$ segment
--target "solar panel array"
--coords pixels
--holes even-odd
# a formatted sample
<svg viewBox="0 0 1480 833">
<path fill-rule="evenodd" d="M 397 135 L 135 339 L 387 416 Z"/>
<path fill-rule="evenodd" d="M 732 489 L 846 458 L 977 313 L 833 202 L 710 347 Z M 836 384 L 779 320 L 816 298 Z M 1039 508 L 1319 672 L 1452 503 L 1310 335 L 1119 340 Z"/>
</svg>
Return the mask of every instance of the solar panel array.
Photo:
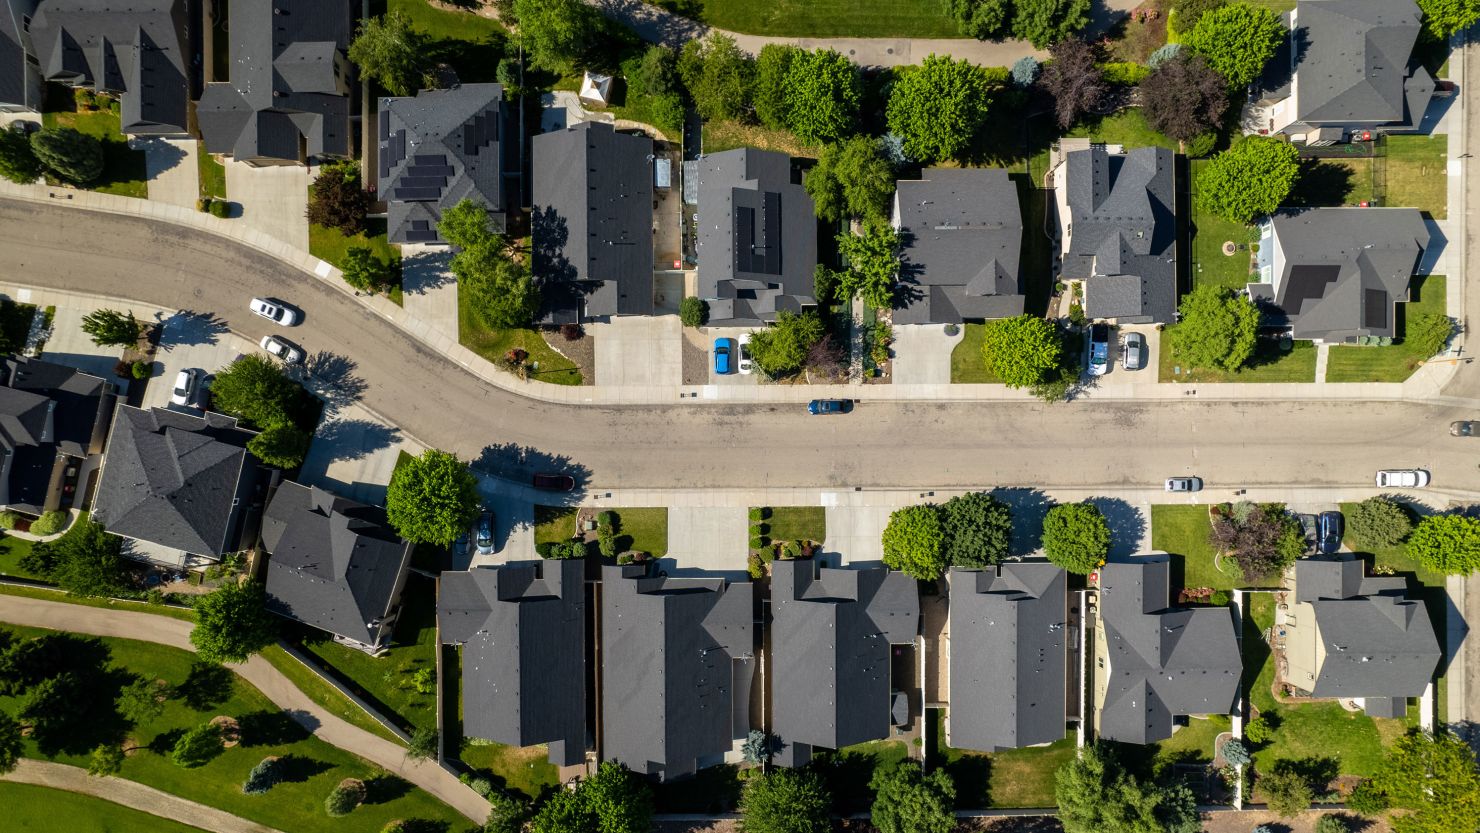
<svg viewBox="0 0 1480 833">
<path fill-rule="evenodd" d="M 467 122 L 463 126 L 463 151 L 470 155 L 477 155 L 480 149 L 489 145 L 499 140 L 498 130 L 499 120 L 497 111 L 485 111 Z"/>
<path fill-rule="evenodd" d="M 410 221 L 410 226 L 405 232 L 405 239 L 410 242 L 434 242 L 438 240 L 437 230 L 431 226 L 430 222 L 425 220 Z"/>
<path fill-rule="evenodd" d="M 413 158 L 413 162 L 396 181 L 393 190 L 394 199 L 408 201 L 434 201 L 440 199 L 442 192 L 446 187 L 448 178 L 454 173 L 453 168 L 448 164 L 446 156 L 441 154 L 427 155 L 416 154 Z"/>
</svg>

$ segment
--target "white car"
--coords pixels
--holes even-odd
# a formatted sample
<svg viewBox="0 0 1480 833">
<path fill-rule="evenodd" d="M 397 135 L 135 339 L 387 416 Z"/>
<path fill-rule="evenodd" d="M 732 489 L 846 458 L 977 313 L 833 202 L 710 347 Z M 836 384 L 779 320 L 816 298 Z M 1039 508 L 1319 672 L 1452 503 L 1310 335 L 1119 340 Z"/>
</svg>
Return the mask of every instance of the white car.
<svg viewBox="0 0 1480 833">
<path fill-rule="evenodd" d="M 754 364 L 748 346 L 751 340 L 751 333 L 748 332 L 741 335 L 738 340 L 739 348 L 739 358 L 738 369 L 741 374 L 748 375 L 753 372 Z"/>
<path fill-rule="evenodd" d="M 1420 469 L 1410 469 L 1408 470 L 1379 470 L 1376 474 L 1375 482 L 1378 488 L 1424 488 L 1430 483 L 1430 472 Z"/>
<path fill-rule="evenodd" d="M 293 326 L 299 322 L 298 313 L 277 299 L 267 298 L 252 298 L 249 307 L 253 313 L 284 326 Z"/>
<path fill-rule="evenodd" d="M 265 351 L 287 364 L 295 364 L 301 362 L 304 356 L 302 350 L 291 342 L 269 334 L 262 339 L 259 346 Z"/>
<path fill-rule="evenodd" d="M 189 406 L 196 393 L 199 382 L 199 372 L 194 369 L 180 370 L 177 375 L 170 400 L 172 404 L 182 406 Z"/>
</svg>

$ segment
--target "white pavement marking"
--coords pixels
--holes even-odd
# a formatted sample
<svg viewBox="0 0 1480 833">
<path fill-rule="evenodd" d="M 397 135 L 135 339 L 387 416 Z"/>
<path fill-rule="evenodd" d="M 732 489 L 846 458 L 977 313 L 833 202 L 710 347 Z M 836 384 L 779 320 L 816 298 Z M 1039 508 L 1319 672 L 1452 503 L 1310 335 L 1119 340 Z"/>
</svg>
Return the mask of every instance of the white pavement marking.
<svg viewBox="0 0 1480 833">
<path fill-rule="evenodd" d="M 325 261 L 320 261 L 314 270 L 315 274 L 322 278 L 329 278 L 332 273 L 334 268 L 333 265 Z"/>
</svg>

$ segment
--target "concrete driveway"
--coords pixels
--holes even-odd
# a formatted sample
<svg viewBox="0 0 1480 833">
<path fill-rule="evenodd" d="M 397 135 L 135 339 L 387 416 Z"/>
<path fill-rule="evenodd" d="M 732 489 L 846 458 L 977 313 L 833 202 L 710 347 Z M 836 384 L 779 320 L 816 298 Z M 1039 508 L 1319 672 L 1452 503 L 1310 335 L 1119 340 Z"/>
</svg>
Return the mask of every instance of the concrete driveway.
<svg viewBox="0 0 1480 833">
<path fill-rule="evenodd" d="M 614 318 L 611 322 L 586 325 L 595 345 L 596 384 L 602 386 L 672 386 L 682 384 L 682 338 L 680 320 L 675 316 L 628 316 Z"/>
<path fill-rule="evenodd" d="M 964 331 L 959 329 L 955 336 L 946 335 L 944 325 L 931 324 L 927 325 L 897 325 L 893 327 L 895 341 L 892 347 L 895 354 L 892 368 L 894 384 L 949 384 L 951 380 L 951 358 L 953 350 L 963 337 Z"/>
<path fill-rule="evenodd" d="M 136 137 L 129 140 L 129 145 L 145 153 L 148 195 L 149 200 L 195 209 L 199 194 L 198 143 L 194 138 L 181 139 L 157 137 Z"/>
<path fill-rule="evenodd" d="M 318 170 L 295 165 L 255 167 L 229 158 L 224 161 L 229 200 L 239 206 L 239 217 L 242 222 L 291 246 L 305 251 L 309 249 L 307 210 L 307 190 Z"/>
<path fill-rule="evenodd" d="M 321 420 L 298 478 L 299 482 L 320 487 L 352 500 L 375 505 L 383 504 L 387 487 L 400 452 L 417 455 L 424 449 L 419 444 L 404 437 L 399 429 L 386 424 L 369 411 L 357 405 L 349 405 L 335 415 Z"/>
<path fill-rule="evenodd" d="M 91 309 L 58 306 L 54 317 L 52 330 L 41 356 L 45 360 L 66 366 L 77 368 L 117 384 L 121 393 L 126 393 L 131 380 L 121 379 L 114 374 L 114 367 L 123 353 L 120 347 L 98 347 L 81 328 L 81 320 Z M 114 308 L 133 313 L 138 320 L 153 321 L 155 311 L 141 308 L 129 309 L 120 306 Z"/>
<path fill-rule="evenodd" d="M 882 562 L 881 536 L 892 510 L 890 506 L 858 506 L 836 505 L 828 500 L 829 494 L 824 492 L 825 519 L 827 534 L 822 553 L 826 566 L 839 566 L 845 564 Z"/>
<path fill-rule="evenodd" d="M 402 267 L 403 307 L 411 315 L 452 339 L 456 339 L 458 332 L 457 284 L 448 267 L 452 252 L 449 247 L 418 244 L 402 245 Z"/>
<path fill-rule="evenodd" d="M 719 507 L 672 506 L 668 508 L 669 546 L 668 556 L 660 560 L 661 567 L 671 575 L 709 574 L 718 573 L 741 580 L 747 576 L 748 540 L 749 528 L 746 508 L 737 506 Z"/>
<path fill-rule="evenodd" d="M 182 312 L 166 317 L 154 366 L 154 381 L 148 386 L 142 404 L 146 408 L 154 407 L 169 408 L 175 377 L 180 370 L 197 369 L 210 377 L 243 355 L 257 351 L 257 345 L 227 330 L 211 315 Z"/>
</svg>

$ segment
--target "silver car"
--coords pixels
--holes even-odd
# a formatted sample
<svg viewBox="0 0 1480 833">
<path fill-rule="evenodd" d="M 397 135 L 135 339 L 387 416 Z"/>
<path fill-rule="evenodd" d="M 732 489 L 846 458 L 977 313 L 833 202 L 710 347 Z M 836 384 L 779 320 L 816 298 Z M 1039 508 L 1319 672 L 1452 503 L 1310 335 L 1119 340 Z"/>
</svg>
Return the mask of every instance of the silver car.
<svg viewBox="0 0 1480 833">
<path fill-rule="evenodd" d="M 1124 369 L 1130 371 L 1142 369 L 1146 347 L 1145 338 L 1141 333 L 1131 332 L 1124 336 L 1121 343 L 1121 362 Z"/>
<path fill-rule="evenodd" d="M 1168 492 L 1181 493 L 1192 493 L 1201 491 L 1203 487 L 1203 482 L 1200 477 L 1193 476 L 1189 477 L 1178 477 L 1170 478 L 1165 481 L 1165 490 Z"/>
</svg>

